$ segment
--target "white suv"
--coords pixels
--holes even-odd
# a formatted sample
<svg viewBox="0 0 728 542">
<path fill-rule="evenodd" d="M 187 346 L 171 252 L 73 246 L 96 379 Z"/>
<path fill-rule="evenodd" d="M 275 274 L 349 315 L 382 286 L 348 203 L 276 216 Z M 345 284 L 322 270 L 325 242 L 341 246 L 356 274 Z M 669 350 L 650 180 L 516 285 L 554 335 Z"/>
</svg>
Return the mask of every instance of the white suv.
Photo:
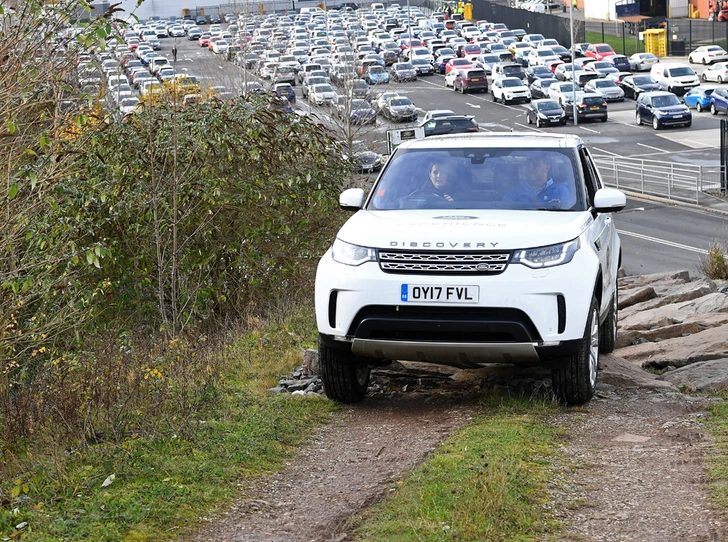
<svg viewBox="0 0 728 542">
<path fill-rule="evenodd" d="M 622 251 L 611 213 L 624 209 L 627 200 L 621 191 L 604 187 L 590 154 L 578 137 L 512 133 L 433 137 L 405 142 L 395 150 L 367 198 L 361 188 L 348 189 L 339 196 L 342 209 L 357 211 L 338 232 L 335 242 L 318 263 L 315 296 L 321 374 L 327 396 L 341 402 L 360 402 L 366 393 L 371 367 L 385 365 L 392 360 L 411 360 L 472 368 L 491 363 L 510 363 L 551 367 L 554 391 L 563 403 L 580 404 L 590 401 L 596 384 L 599 352 L 612 352 L 616 339 L 617 313 L 617 276 Z M 451 179 L 443 188 L 440 178 L 443 174 Z"/>
</svg>

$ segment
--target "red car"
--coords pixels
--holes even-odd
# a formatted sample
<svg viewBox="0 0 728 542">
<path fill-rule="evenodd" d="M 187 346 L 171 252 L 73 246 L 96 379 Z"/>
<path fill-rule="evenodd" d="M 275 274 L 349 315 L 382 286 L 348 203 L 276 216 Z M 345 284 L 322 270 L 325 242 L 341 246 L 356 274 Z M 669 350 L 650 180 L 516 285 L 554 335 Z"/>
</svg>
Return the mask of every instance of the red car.
<svg viewBox="0 0 728 542">
<path fill-rule="evenodd" d="M 203 34 L 198 40 L 198 45 L 201 47 L 208 47 L 209 45 L 210 38 L 210 34 Z"/>
<path fill-rule="evenodd" d="M 469 59 L 463 58 L 454 58 L 449 60 L 445 66 L 445 73 L 448 74 L 454 70 L 460 70 L 473 68 L 473 65 Z"/>
<path fill-rule="evenodd" d="M 616 55 L 616 53 L 610 45 L 605 43 L 599 44 L 590 44 L 587 48 L 585 52 L 585 57 L 590 58 L 597 60 L 603 60 L 607 57 Z"/>
</svg>

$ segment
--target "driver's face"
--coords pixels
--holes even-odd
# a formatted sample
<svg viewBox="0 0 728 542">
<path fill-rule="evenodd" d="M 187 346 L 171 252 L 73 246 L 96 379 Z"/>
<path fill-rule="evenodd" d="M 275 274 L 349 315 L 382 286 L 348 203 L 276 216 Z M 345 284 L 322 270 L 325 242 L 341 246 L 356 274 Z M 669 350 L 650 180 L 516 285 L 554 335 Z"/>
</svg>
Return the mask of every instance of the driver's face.
<svg viewBox="0 0 728 542">
<path fill-rule="evenodd" d="M 446 171 L 439 165 L 433 165 L 430 171 L 430 179 L 432 183 L 435 188 L 440 189 L 444 187 L 448 182 L 448 177 Z"/>
</svg>

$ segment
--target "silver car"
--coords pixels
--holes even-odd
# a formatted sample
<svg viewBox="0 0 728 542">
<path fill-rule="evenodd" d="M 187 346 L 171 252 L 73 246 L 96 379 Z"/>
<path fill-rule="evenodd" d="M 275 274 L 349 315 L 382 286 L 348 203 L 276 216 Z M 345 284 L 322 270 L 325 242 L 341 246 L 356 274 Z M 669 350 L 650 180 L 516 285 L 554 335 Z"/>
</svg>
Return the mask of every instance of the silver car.
<svg viewBox="0 0 728 542">
<path fill-rule="evenodd" d="M 611 79 L 597 79 L 589 81 L 584 87 L 584 90 L 588 92 L 595 92 L 601 94 L 607 102 L 614 101 L 624 101 L 625 97 L 623 89 L 619 87 L 615 81 Z"/>
</svg>

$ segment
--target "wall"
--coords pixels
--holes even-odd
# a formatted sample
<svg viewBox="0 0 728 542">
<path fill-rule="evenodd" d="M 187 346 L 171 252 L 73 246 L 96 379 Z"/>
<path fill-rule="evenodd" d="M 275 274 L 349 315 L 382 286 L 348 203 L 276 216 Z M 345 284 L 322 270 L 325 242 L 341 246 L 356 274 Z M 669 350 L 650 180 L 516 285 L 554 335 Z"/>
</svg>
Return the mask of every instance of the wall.
<svg viewBox="0 0 728 542">
<path fill-rule="evenodd" d="M 584 15 L 586 19 L 609 20 L 611 21 L 616 19 L 615 2 L 617 0 L 590 0 L 585 2 L 584 3 Z"/>
</svg>

